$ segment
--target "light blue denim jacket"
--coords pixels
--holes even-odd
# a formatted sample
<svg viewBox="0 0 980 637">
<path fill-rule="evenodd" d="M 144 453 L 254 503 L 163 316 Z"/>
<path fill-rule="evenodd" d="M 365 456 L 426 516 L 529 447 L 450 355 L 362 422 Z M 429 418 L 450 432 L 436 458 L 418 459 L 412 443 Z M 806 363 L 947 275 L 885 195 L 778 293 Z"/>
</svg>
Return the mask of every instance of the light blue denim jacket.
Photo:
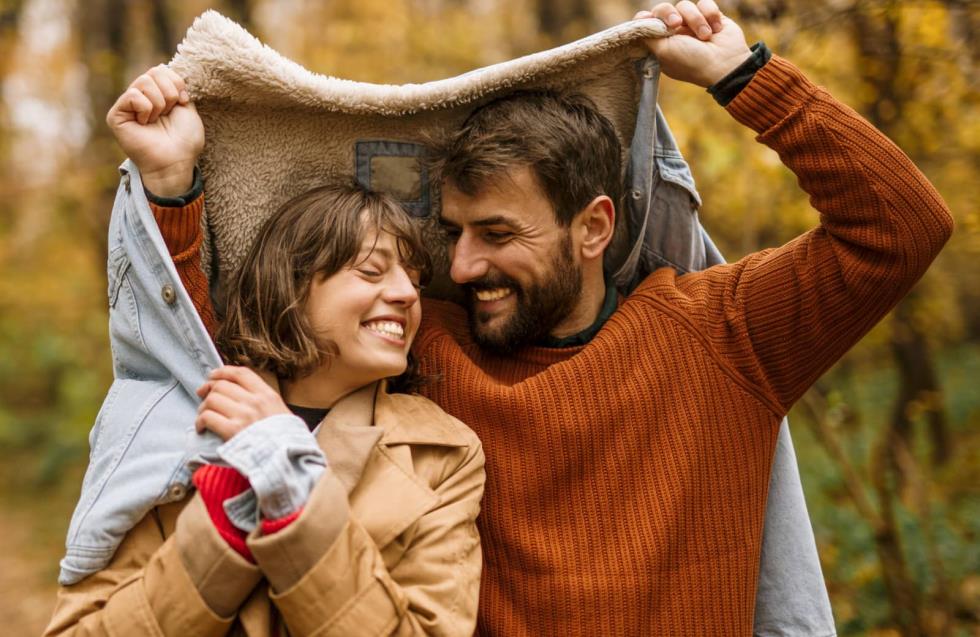
<svg viewBox="0 0 980 637">
<path fill-rule="evenodd" d="M 127 160 L 120 168 L 122 176 L 112 212 L 109 231 L 108 288 L 111 340 L 115 378 L 90 435 L 90 461 L 68 532 L 59 581 L 68 586 L 105 567 L 127 532 L 155 506 L 183 499 L 190 488 L 192 459 L 215 458 L 221 441 L 213 434 L 197 435 L 193 427 L 198 401 L 194 391 L 221 361 L 178 276 L 152 214 L 135 165 Z M 642 63 L 643 90 L 629 161 L 629 188 L 624 210 L 628 233 L 627 259 L 614 270 L 614 280 L 621 289 L 629 290 L 653 269 L 666 265 L 683 272 L 696 271 L 723 261 L 698 219 L 699 197 L 690 172 L 656 103 L 660 72 L 652 58 Z M 770 482 L 755 617 L 756 635 L 802 635 L 821 637 L 836 634 L 786 421 L 780 429 Z"/>
</svg>

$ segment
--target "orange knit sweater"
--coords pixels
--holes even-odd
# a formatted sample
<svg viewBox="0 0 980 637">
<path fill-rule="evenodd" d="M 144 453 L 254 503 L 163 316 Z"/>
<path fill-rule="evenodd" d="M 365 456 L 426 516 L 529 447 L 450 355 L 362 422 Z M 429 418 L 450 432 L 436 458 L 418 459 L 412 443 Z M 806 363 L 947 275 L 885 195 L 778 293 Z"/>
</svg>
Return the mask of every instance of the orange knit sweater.
<svg viewBox="0 0 980 637">
<path fill-rule="evenodd" d="M 780 419 L 807 388 L 897 302 L 925 270 L 951 233 L 951 220 L 940 196 L 901 151 L 852 111 L 806 80 L 793 65 L 777 57 L 766 65 L 727 108 L 736 119 L 755 130 L 795 173 L 821 215 L 819 227 L 780 248 L 753 254 L 736 263 L 680 277 L 667 268 L 654 273 L 629 296 L 589 345 L 565 349 L 529 348 L 505 359 L 481 351 L 470 339 L 463 310 L 446 302 L 426 301 L 415 349 L 424 371 L 440 377 L 424 393 L 475 430 L 483 440 L 488 478 L 480 523 L 485 561 L 478 632 L 488 635 L 750 635 L 770 464 Z"/>
</svg>

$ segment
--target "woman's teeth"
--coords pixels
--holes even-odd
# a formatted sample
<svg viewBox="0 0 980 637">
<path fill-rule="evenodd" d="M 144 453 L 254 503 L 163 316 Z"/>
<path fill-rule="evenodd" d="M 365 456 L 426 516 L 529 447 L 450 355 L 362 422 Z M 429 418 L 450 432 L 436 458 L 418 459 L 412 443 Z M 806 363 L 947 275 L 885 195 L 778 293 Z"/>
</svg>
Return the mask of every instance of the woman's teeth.
<svg viewBox="0 0 980 637">
<path fill-rule="evenodd" d="M 366 328 L 380 334 L 397 338 L 402 338 L 404 335 L 404 330 L 403 326 L 396 322 L 392 321 L 373 321 L 364 324 Z"/>
<path fill-rule="evenodd" d="M 496 288 L 498 289 L 486 290 L 479 290 L 475 292 L 476 297 L 479 301 L 486 302 L 495 301 L 508 296 L 511 292 L 511 288 Z"/>
</svg>

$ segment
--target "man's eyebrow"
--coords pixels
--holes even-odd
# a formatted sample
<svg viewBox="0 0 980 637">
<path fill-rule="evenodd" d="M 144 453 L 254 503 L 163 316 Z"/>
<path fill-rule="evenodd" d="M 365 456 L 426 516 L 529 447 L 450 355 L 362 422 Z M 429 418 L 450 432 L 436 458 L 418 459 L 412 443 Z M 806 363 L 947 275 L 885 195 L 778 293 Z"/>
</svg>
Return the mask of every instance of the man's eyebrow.
<svg viewBox="0 0 980 637">
<path fill-rule="evenodd" d="M 469 222 L 469 225 L 480 227 L 503 225 L 514 227 L 519 225 L 513 218 L 501 215 L 496 215 Z M 440 215 L 439 221 L 440 225 L 456 228 L 462 227 L 458 223 L 450 220 Z"/>
</svg>

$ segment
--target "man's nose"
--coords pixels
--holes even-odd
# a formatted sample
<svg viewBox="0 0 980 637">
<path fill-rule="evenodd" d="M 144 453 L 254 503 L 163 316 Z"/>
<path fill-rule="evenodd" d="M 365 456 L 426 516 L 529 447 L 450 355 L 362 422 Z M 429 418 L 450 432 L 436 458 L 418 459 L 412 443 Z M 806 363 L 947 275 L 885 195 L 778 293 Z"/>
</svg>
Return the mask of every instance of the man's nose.
<svg viewBox="0 0 980 637">
<path fill-rule="evenodd" d="M 453 281 L 458 284 L 464 284 L 484 276 L 488 270 L 488 262 L 473 240 L 465 236 L 461 236 L 454 244 L 449 247 L 449 257 L 451 262 L 450 275 Z"/>
</svg>

